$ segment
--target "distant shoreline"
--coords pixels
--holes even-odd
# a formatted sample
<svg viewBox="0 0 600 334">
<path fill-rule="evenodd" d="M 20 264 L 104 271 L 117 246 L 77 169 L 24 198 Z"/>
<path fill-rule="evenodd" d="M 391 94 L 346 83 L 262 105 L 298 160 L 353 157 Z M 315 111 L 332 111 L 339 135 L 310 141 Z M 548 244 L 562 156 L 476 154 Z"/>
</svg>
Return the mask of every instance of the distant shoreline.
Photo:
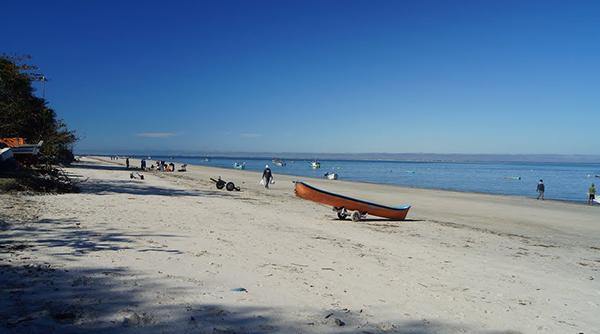
<svg viewBox="0 0 600 334">
<path fill-rule="evenodd" d="M 204 159 L 204 157 L 230 159 L 272 159 L 276 158 L 290 160 L 314 160 L 369 161 L 398 162 L 454 162 L 477 163 L 485 162 L 528 163 L 567 163 L 590 164 L 600 164 L 600 155 L 561 155 L 541 154 L 539 155 L 499 154 L 429 154 L 425 153 L 421 154 L 416 153 L 394 154 L 363 153 L 361 154 L 317 154 L 295 153 L 245 153 L 241 152 L 231 153 L 221 153 L 215 152 L 203 154 L 185 154 L 151 153 L 147 154 L 133 153 L 98 153 L 76 152 L 75 155 L 86 156 L 127 156 L 139 158 L 143 158 L 148 156 L 182 158 L 191 159 Z"/>
</svg>

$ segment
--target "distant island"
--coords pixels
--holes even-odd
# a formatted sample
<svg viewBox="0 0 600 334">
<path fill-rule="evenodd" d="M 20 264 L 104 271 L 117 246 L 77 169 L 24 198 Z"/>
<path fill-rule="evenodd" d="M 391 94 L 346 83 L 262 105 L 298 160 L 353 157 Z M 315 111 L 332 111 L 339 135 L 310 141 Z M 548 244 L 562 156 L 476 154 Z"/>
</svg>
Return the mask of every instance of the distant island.
<svg viewBox="0 0 600 334">
<path fill-rule="evenodd" d="M 570 155 L 548 154 L 449 154 L 427 153 L 315 153 L 271 152 L 162 152 L 129 152 L 121 150 L 117 152 L 95 151 L 89 151 L 75 152 L 79 155 L 114 155 L 147 156 L 195 157 L 234 158 L 265 158 L 269 159 L 276 158 L 292 160 L 310 160 L 314 159 L 327 160 L 370 160 L 393 161 L 412 161 L 435 162 L 542 162 L 565 163 L 600 163 L 600 155 Z"/>
</svg>

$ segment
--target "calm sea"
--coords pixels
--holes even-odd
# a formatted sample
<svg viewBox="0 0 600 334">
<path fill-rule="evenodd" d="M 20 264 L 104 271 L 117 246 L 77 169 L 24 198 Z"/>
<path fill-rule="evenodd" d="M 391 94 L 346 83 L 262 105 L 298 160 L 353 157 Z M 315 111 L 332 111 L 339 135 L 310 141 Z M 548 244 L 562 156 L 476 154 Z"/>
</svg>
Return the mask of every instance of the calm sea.
<svg viewBox="0 0 600 334">
<path fill-rule="evenodd" d="M 272 163 L 270 159 L 246 158 L 212 158 L 210 162 L 205 162 L 203 157 L 166 157 L 154 156 L 148 163 L 157 160 L 174 161 L 178 166 L 183 163 L 226 168 L 233 168 L 233 162 L 245 162 L 246 170 L 253 171 L 262 171 L 267 164 L 275 175 L 283 174 L 323 178 L 325 173 L 337 173 L 340 180 L 345 180 L 425 188 L 509 195 L 525 197 L 537 197 L 536 187 L 539 180 L 543 179 L 546 187 L 545 198 L 550 199 L 577 202 L 587 202 L 587 192 L 592 182 L 596 184 L 596 188 L 600 188 L 600 179 L 594 176 L 600 174 L 600 164 L 554 163 L 477 162 L 403 162 L 375 161 L 335 160 L 320 160 L 321 168 L 312 169 L 309 160 L 286 160 L 286 166 L 278 166 Z"/>
</svg>

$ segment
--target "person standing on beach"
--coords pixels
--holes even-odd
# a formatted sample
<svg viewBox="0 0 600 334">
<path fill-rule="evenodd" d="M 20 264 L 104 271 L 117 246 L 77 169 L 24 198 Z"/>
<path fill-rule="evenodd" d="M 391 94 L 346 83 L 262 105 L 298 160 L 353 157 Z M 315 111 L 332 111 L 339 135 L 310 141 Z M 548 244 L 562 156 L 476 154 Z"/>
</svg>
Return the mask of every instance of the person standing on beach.
<svg viewBox="0 0 600 334">
<path fill-rule="evenodd" d="M 593 206 L 594 205 L 595 195 L 596 191 L 593 182 L 590 187 L 588 193 L 589 193 L 589 197 L 588 204 Z"/>
<path fill-rule="evenodd" d="M 129 168 L 129 159 L 127 156 L 126 161 L 126 168 Z"/>
<path fill-rule="evenodd" d="M 542 201 L 543 199 L 544 201 L 544 196 L 545 186 L 543 182 L 544 181 L 540 179 L 540 180 L 537 186 L 538 195 L 537 199 L 539 200 L 541 196 Z"/>
<path fill-rule="evenodd" d="M 270 169 L 268 165 L 266 165 L 265 169 L 264 169 L 262 177 L 265 186 L 268 190 L 269 186 L 269 182 L 270 183 L 272 178 L 272 174 Z"/>
<path fill-rule="evenodd" d="M 141 169 L 144 170 L 146 169 L 146 161 L 147 160 L 143 159 L 141 161 Z"/>
</svg>

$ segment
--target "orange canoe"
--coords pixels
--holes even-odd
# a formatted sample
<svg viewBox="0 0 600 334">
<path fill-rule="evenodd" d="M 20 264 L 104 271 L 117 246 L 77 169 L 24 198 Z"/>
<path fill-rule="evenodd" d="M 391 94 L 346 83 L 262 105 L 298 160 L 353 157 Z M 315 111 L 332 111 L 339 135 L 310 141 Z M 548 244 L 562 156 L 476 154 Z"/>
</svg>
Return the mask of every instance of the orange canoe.
<svg viewBox="0 0 600 334">
<path fill-rule="evenodd" d="M 349 214 L 348 211 L 352 211 L 352 220 L 357 221 L 364 215 L 369 214 L 394 220 L 404 220 L 411 206 L 394 207 L 390 207 L 368 202 L 324 191 L 300 181 L 293 181 L 295 184 L 295 190 L 296 196 L 308 200 L 332 206 L 338 213 L 338 217 L 343 220 Z"/>
</svg>

